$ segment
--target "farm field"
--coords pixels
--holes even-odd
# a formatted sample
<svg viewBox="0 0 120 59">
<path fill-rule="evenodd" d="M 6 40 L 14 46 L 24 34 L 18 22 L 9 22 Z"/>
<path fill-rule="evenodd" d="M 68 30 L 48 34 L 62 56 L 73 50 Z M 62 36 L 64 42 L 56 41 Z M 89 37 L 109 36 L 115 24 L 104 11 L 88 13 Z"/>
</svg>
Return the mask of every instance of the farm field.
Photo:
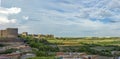
<svg viewBox="0 0 120 59">
<path fill-rule="evenodd" d="M 79 38 L 75 39 L 77 38 L 61 38 L 59 39 L 48 39 L 48 42 L 52 43 L 57 44 L 58 48 L 59 46 L 60 51 L 67 52 L 84 52 L 88 54 L 95 54 L 105 56 L 112 56 L 111 52 L 114 51 L 120 51 L 120 38 L 89 38 L 85 39 L 87 38 L 81 38 L 83 39 Z"/>
<path fill-rule="evenodd" d="M 28 42 L 30 46 L 37 49 L 34 50 L 34 53 L 38 56 L 32 59 L 54 59 L 54 57 L 45 57 L 48 56 L 55 56 L 56 54 L 52 52 L 74 52 L 81 53 L 85 53 L 89 55 L 95 55 L 104 56 L 111 57 L 115 56 L 111 53 L 114 51 L 118 51 L 119 53 L 120 49 L 120 38 L 49 38 L 39 39 L 28 37 L 26 37 L 27 44 Z M 118 53 L 117 55 L 119 56 L 120 54 Z M 48 54 L 51 53 L 53 54 Z"/>
<path fill-rule="evenodd" d="M 83 44 L 83 43 L 86 44 L 92 44 L 105 45 L 118 45 L 119 47 L 120 43 L 120 39 L 116 38 L 118 39 L 110 39 L 112 38 L 108 39 L 104 39 L 102 38 L 100 39 L 59 39 L 47 40 L 51 43 L 55 43 L 59 45 L 66 46 L 77 46 L 78 45 L 79 46 Z"/>
</svg>

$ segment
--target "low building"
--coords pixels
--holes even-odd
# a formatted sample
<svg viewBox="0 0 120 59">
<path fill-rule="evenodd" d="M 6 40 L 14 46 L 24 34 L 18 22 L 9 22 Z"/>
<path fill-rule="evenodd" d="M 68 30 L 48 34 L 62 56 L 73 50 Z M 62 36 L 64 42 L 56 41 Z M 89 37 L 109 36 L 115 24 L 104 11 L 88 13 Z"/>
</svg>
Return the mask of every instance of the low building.
<svg viewBox="0 0 120 59">
<path fill-rule="evenodd" d="M 23 36 L 25 37 L 28 36 L 28 32 L 23 32 L 22 35 Z"/>
<path fill-rule="evenodd" d="M 28 32 L 23 32 L 21 35 L 24 37 L 29 36 L 35 38 L 54 38 L 54 35 L 50 34 L 45 34 L 47 35 L 41 34 L 28 34 Z"/>
<path fill-rule="evenodd" d="M 4 56 L 0 56 L 0 59 L 11 59 L 8 57 Z"/>
<path fill-rule="evenodd" d="M 47 34 L 46 37 L 49 38 L 54 38 L 54 35 L 51 34 Z"/>
<path fill-rule="evenodd" d="M 4 56 L 10 59 L 20 59 L 21 55 L 20 53 L 14 53 L 10 54 L 1 55 Z"/>
<path fill-rule="evenodd" d="M 99 56 L 96 55 L 88 55 L 85 53 L 73 53 L 71 52 L 67 53 L 61 52 L 57 52 L 56 54 L 56 58 L 61 59 L 99 59 L 97 57 Z"/>
<path fill-rule="evenodd" d="M 46 35 L 40 34 L 38 34 L 38 38 L 46 38 Z"/>
<path fill-rule="evenodd" d="M 38 38 L 38 36 L 39 35 L 35 34 L 30 35 L 34 38 Z"/>
<path fill-rule="evenodd" d="M 39 35 L 35 34 L 30 35 L 35 38 L 54 38 L 54 35 L 48 34 L 47 35 L 41 34 L 37 34 Z"/>
<path fill-rule="evenodd" d="M 36 55 L 31 53 L 27 53 L 27 54 L 21 56 L 21 59 L 25 59 L 35 57 Z"/>
</svg>

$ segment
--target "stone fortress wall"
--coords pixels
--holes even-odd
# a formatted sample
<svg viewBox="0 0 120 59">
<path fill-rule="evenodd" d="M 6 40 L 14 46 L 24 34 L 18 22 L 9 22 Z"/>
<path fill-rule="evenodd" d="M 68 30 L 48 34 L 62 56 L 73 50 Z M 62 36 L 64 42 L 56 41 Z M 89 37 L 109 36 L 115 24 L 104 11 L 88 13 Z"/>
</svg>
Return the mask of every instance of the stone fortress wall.
<svg viewBox="0 0 120 59">
<path fill-rule="evenodd" d="M 0 30 L 0 38 L 18 38 L 18 28 L 8 28 L 5 30 Z"/>
</svg>

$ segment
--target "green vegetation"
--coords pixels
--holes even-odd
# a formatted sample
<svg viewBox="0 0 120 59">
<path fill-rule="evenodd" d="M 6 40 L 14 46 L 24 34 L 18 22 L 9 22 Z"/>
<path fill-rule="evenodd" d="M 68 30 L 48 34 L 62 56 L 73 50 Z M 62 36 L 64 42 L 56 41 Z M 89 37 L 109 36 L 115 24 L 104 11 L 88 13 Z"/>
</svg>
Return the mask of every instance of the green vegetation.
<svg viewBox="0 0 120 59">
<path fill-rule="evenodd" d="M 74 39 L 68 38 L 57 38 L 52 40 L 47 40 L 51 43 L 55 43 L 59 45 L 82 45 L 82 43 L 91 44 L 104 45 L 120 45 L 120 38 L 72 38 Z"/>
<path fill-rule="evenodd" d="M 35 53 L 38 57 L 42 57 L 55 56 L 55 52 L 59 51 L 59 47 L 58 49 L 57 45 L 49 43 L 47 40 L 43 39 L 38 39 L 30 37 L 25 37 L 23 38 L 26 43 L 33 48 L 33 53 Z"/>
<path fill-rule="evenodd" d="M 6 51 L 0 52 L 0 54 L 8 54 L 14 52 L 18 51 L 16 50 L 18 49 L 7 49 Z"/>
<path fill-rule="evenodd" d="M 100 38 L 94 37 L 92 38 L 56 38 L 52 40 L 48 40 L 49 42 L 57 44 L 58 46 L 61 50 L 59 51 L 68 52 L 86 52 L 88 54 L 93 54 L 105 56 L 112 56 L 111 52 L 114 51 L 120 51 L 120 45 L 119 47 L 120 43 L 120 38 L 115 37 L 109 38 Z"/>
<path fill-rule="evenodd" d="M 27 58 L 30 59 L 56 59 L 53 57 L 35 57 L 33 58 Z"/>
<path fill-rule="evenodd" d="M 0 44 L 0 47 L 4 47 L 5 45 L 4 44 Z"/>
<path fill-rule="evenodd" d="M 55 56 L 55 52 L 60 52 L 58 51 L 63 52 L 86 52 L 88 54 L 92 54 L 106 56 L 114 56 L 110 53 L 113 51 L 120 51 L 120 38 L 115 37 L 111 38 L 99 38 L 95 37 L 89 38 L 88 37 L 84 38 L 44 38 L 40 39 L 42 38 L 37 39 L 32 37 L 24 37 L 26 43 L 29 44 L 33 49 L 34 47 L 33 51 L 37 56 L 36 58 L 45 57 L 48 59 L 47 57 Z M 118 55 L 120 55 L 119 53 Z"/>
</svg>

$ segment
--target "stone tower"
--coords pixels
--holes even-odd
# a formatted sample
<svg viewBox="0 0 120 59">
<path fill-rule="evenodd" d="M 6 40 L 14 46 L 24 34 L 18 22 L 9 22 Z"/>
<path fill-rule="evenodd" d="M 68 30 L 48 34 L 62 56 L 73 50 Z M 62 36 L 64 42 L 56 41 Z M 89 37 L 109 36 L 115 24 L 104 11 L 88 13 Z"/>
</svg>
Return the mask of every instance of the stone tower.
<svg viewBox="0 0 120 59">
<path fill-rule="evenodd" d="M 7 35 L 7 37 L 10 38 L 17 38 L 18 36 L 18 28 L 8 28 L 6 29 Z"/>
<path fill-rule="evenodd" d="M 0 37 L 5 38 L 18 38 L 18 28 L 8 28 L 5 30 L 0 30 Z"/>
</svg>

